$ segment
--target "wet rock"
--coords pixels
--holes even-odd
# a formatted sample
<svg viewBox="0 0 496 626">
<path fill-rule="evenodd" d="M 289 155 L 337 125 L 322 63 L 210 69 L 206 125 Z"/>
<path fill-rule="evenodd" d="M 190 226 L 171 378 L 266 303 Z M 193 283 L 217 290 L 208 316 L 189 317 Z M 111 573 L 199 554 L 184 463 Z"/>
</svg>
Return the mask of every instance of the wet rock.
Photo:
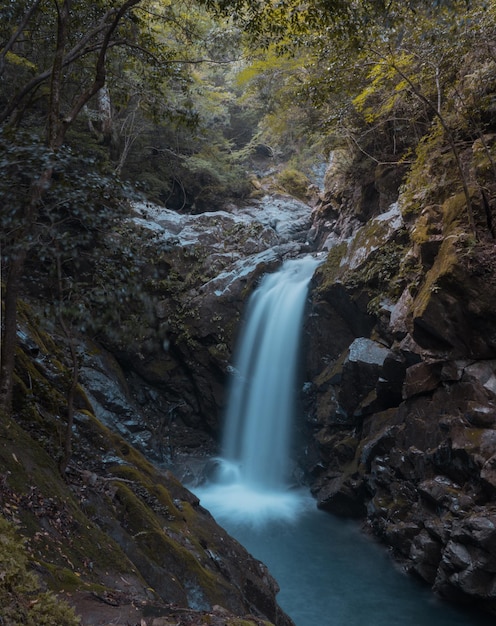
<svg viewBox="0 0 496 626">
<path fill-rule="evenodd" d="M 461 487 L 448 478 L 443 476 L 435 476 L 434 478 L 426 480 L 419 484 L 418 489 L 420 496 L 425 498 L 430 503 L 434 506 L 441 506 L 448 509 L 456 501 Z"/>
<path fill-rule="evenodd" d="M 464 374 L 469 377 L 472 377 L 479 381 L 487 390 L 496 395 L 496 360 L 489 360 L 487 361 L 480 361 L 469 364 L 464 368 Z"/>
<path fill-rule="evenodd" d="M 486 487 L 492 490 L 496 490 L 496 453 L 486 461 L 483 466 L 481 470 L 480 475 L 481 480 Z"/>
<path fill-rule="evenodd" d="M 93 346 L 86 346 L 84 362 L 80 369 L 80 380 L 87 397 L 97 418 L 105 424 L 118 432 L 139 448 L 143 449 L 144 443 L 150 436 L 142 416 L 132 400 L 129 390 L 121 369 L 113 356 L 101 348 Z"/>
<path fill-rule="evenodd" d="M 241 207 L 232 206 L 195 215 L 183 214 L 152 204 L 136 203 L 134 223 L 154 235 L 154 244 L 150 249 L 150 259 L 142 271 L 148 279 L 154 304 L 151 308 L 149 324 L 130 345 L 117 346 L 112 349 L 129 372 L 134 372 L 147 384 L 157 387 L 171 404 L 180 397 L 185 405 L 181 412 L 182 419 L 190 427 L 216 432 L 223 412 L 228 366 L 238 328 L 247 299 L 264 273 L 275 270 L 287 258 L 310 252 L 312 246 L 307 236 L 312 221 L 312 207 L 286 194 L 265 195 Z"/>
<path fill-rule="evenodd" d="M 352 477 L 347 477 L 339 476 L 337 477 L 324 477 L 319 480 L 319 485 L 314 487 L 312 491 L 317 497 L 317 506 L 321 509 L 340 516 L 359 518 L 365 514 L 364 499 L 366 488 L 363 482 L 359 479 Z"/>
<path fill-rule="evenodd" d="M 411 553 L 411 547 L 413 539 L 418 536 L 419 530 L 419 524 L 412 522 L 405 522 L 401 521 L 396 523 L 391 522 L 385 526 L 383 533 L 384 539 L 393 550 L 394 554 L 402 559 Z"/>
<path fill-rule="evenodd" d="M 438 569 L 441 560 L 442 550 L 442 545 L 440 541 L 436 539 L 426 530 L 423 530 L 416 535 L 411 545 L 409 556 L 410 564 L 408 569 L 416 574 L 421 578 L 432 585 L 435 582 Z"/>
<path fill-rule="evenodd" d="M 409 289 L 405 289 L 399 299 L 393 307 L 390 315 L 389 326 L 394 335 L 397 340 L 403 339 L 409 330 L 408 316 L 409 316 L 413 299 Z"/>
<path fill-rule="evenodd" d="M 381 456 L 390 451 L 394 445 L 396 440 L 396 436 L 401 426 L 396 425 L 388 425 L 380 432 L 368 440 L 363 446 L 360 458 L 361 463 L 370 468 L 373 460 L 377 460 L 376 457 Z"/>
<path fill-rule="evenodd" d="M 458 237 L 464 237 L 459 233 L 452 233 L 452 237 L 445 237 L 431 269 L 427 273 L 424 282 L 411 307 L 412 315 L 413 336 L 420 345 L 433 347 L 454 357 L 462 356 L 482 359 L 492 359 L 496 351 L 496 339 L 493 331 L 496 320 L 496 315 L 493 304 L 496 293 L 496 285 L 494 280 L 488 280 L 487 262 L 483 246 L 478 257 L 474 255 L 470 266 L 463 262 L 457 251 Z"/>
<path fill-rule="evenodd" d="M 443 364 L 442 362 L 433 363 L 421 362 L 406 369 L 402 395 L 404 400 L 414 396 L 431 392 L 437 388 L 441 381 L 441 375 Z"/>
<path fill-rule="evenodd" d="M 347 415 L 353 415 L 360 405 L 366 406 L 367 397 L 371 392 L 375 392 L 381 369 L 388 353 L 385 347 L 369 339 L 361 337 L 354 340 L 349 348 L 348 355 L 342 367 L 341 378 L 339 385 L 338 400 Z"/>
</svg>

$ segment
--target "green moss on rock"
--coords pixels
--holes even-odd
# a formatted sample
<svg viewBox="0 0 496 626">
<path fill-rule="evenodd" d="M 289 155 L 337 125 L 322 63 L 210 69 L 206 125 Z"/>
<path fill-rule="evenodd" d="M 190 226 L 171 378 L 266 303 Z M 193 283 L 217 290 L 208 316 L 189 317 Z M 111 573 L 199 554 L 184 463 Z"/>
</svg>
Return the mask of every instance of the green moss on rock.
<svg viewBox="0 0 496 626">
<path fill-rule="evenodd" d="M 65 602 L 60 600 L 52 593 L 42 591 L 40 581 L 28 568 L 29 560 L 23 542 L 16 533 L 14 527 L 0 516 L 0 621 L 11 626 L 75 626 L 80 623 L 72 608 Z"/>
<path fill-rule="evenodd" d="M 347 253 L 348 245 L 345 241 L 331 248 L 325 262 L 317 268 L 315 276 L 318 282 L 317 293 L 320 294 L 327 292 L 330 288 L 344 273 L 344 269 L 342 265 L 342 261 Z"/>
</svg>

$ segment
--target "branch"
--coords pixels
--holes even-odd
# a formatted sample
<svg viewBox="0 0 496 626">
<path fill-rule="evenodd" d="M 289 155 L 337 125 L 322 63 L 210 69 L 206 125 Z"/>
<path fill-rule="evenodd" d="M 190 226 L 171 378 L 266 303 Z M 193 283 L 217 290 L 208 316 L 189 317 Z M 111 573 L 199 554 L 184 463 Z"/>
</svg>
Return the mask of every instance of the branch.
<svg viewBox="0 0 496 626">
<path fill-rule="evenodd" d="M 8 52 L 10 52 L 13 46 L 19 37 L 21 35 L 32 16 L 36 11 L 38 7 L 42 0 L 36 0 L 25 15 L 16 31 L 13 33 L 11 37 L 2 50 L 0 54 L 0 77 L 3 73 L 5 68 L 5 59 Z"/>
<path fill-rule="evenodd" d="M 55 142 L 57 136 L 59 115 L 60 115 L 60 104 L 62 73 L 64 61 L 68 30 L 68 25 L 70 17 L 70 0 L 65 0 L 61 9 L 56 2 L 57 14 L 57 36 L 55 53 L 52 65 L 50 91 L 50 98 L 48 112 L 48 127 L 47 132 L 48 144 L 51 148 Z"/>
<path fill-rule="evenodd" d="M 77 117 L 81 110 L 88 101 L 104 86 L 106 78 L 106 55 L 111 43 L 111 38 L 114 32 L 117 28 L 122 17 L 134 6 L 138 4 L 142 0 L 127 0 L 117 12 L 104 37 L 95 67 L 95 77 L 91 86 L 82 93 L 80 95 L 69 114 L 63 119 L 59 126 L 59 132 L 55 144 L 56 148 L 61 146 L 64 140 L 67 130 Z"/>
<path fill-rule="evenodd" d="M 477 236 L 474 218 L 473 207 L 467 180 L 463 167 L 460 155 L 452 132 L 440 110 L 426 97 L 414 83 L 410 77 L 406 75 L 400 67 L 395 63 L 393 59 L 386 59 L 376 51 L 382 59 L 389 63 L 401 78 L 406 81 L 409 86 L 416 97 L 424 103 L 433 113 L 437 118 L 443 129 L 452 151 L 460 176 L 463 190 L 467 207 L 467 212 L 469 225 L 475 237 Z"/>
<path fill-rule="evenodd" d="M 88 31 L 74 47 L 68 52 L 63 61 L 63 67 L 66 67 L 86 55 L 101 49 L 101 44 L 95 43 L 88 47 L 89 42 L 108 28 L 108 18 L 116 12 L 113 10 L 108 10 L 97 25 L 93 29 Z M 0 114 L 0 124 L 6 120 L 29 94 L 52 75 L 52 69 L 50 68 L 31 79 L 18 93 L 13 96 L 11 100 Z M 109 41 L 108 48 L 112 47 L 113 43 Z M 134 5 L 141 0 L 136 0 Z"/>
</svg>

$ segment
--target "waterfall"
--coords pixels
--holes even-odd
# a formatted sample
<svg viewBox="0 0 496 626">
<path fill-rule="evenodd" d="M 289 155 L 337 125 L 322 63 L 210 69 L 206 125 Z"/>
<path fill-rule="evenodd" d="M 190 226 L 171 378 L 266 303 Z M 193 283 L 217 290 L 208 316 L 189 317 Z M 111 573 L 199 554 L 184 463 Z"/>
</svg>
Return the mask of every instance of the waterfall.
<svg viewBox="0 0 496 626">
<path fill-rule="evenodd" d="M 287 479 L 289 447 L 294 416 L 296 375 L 298 366 L 298 356 L 303 313 L 310 279 L 316 266 L 314 258 L 287 261 L 277 273 L 265 276 L 249 301 L 246 316 L 246 327 L 242 335 L 234 368 L 236 373 L 229 398 L 223 445 L 223 453 L 227 460 L 239 465 L 240 479 L 245 483 L 260 487 L 281 488 Z"/>
<path fill-rule="evenodd" d="M 480 621 L 434 601 L 425 589 L 393 567 L 386 552 L 360 534 L 358 526 L 318 510 L 307 489 L 290 489 L 288 460 L 292 426 L 295 416 L 298 348 L 308 284 L 318 261 L 306 258 L 287 262 L 277 273 L 265 277 L 249 301 L 233 368 L 235 372 L 229 396 L 222 458 L 217 460 L 219 471 L 214 483 L 193 488 L 203 505 L 214 515 L 218 522 L 256 558 L 265 563 L 281 588 L 277 601 L 298 626 L 362 626 L 391 626 L 396 624 L 434 626 L 476 626 Z"/>
<path fill-rule="evenodd" d="M 311 256 L 300 259 L 287 261 L 278 272 L 265 276 L 249 301 L 244 324 L 234 362 L 234 375 L 228 400 L 222 458 L 218 460 L 216 484 L 197 491 L 204 505 L 221 517 L 237 515 L 258 520 L 274 516 L 289 517 L 302 501 L 296 491 L 289 491 L 289 452 L 297 402 L 296 389 L 301 328 L 310 279 L 320 261 Z"/>
</svg>

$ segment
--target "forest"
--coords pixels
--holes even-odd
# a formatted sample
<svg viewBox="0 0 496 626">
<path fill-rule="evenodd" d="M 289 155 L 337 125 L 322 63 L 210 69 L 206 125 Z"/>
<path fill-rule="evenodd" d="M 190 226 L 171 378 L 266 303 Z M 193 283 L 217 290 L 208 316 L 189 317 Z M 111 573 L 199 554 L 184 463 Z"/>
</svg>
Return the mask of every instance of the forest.
<svg viewBox="0 0 496 626">
<path fill-rule="evenodd" d="M 258 144 L 267 145 L 288 165 L 286 175 L 295 186 L 308 167 L 307 152 L 326 154 L 350 143 L 367 158 L 364 166 L 392 165 L 405 172 L 427 141 L 449 145 L 459 171 L 472 227 L 471 198 L 458 147 L 464 133 L 481 137 L 492 113 L 494 3 L 490 2 L 284 2 L 136 2 L 112 3 L 8 2 L 2 7 L 1 95 L 2 169 L 2 244 L 4 316 L 0 397 L 5 410 L 11 403 L 16 300 L 23 281 L 38 282 L 72 324 L 80 315 L 91 318 L 112 307 L 92 277 L 97 274 L 107 281 L 123 282 L 119 272 L 130 272 L 123 259 L 132 255 L 117 237 L 102 269 L 98 246 L 102 244 L 100 234 L 118 224 L 125 198 L 137 193 L 180 211 L 200 212 L 229 198 L 245 198 L 251 189 L 247 178 L 247 159 Z M 475 62 L 478 67 L 453 88 L 455 79 Z M 465 127 L 458 124 L 461 109 Z"/>
<path fill-rule="evenodd" d="M 35 302 L 37 327 L 60 338 L 66 359 L 59 381 L 65 420 L 57 429 L 57 470 L 63 478 L 71 465 L 75 414 L 81 409 L 80 338 L 98 343 L 129 364 L 129 346 L 144 345 L 159 299 L 169 298 L 168 326 L 153 341 L 183 340 L 184 354 L 196 350 L 178 304 L 188 289 L 207 280 L 194 265 L 198 257 L 179 271 L 151 234 L 136 229 L 131 220 L 139 203 L 159 205 L 186 217 L 246 206 L 268 189 L 307 202 L 318 165 L 333 163 L 337 183 L 328 180 L 319 217 L 323 222 L 354 202 L 354 219 L 367 224 L 377 195 L 400 195 L 403 218 L 421 262 L 411 256 L 390 266 L 362 275 L 337 277 L 351 289 L 367 282 L 367 314 L 380 318 L 383 297 L 398 299 L 407 283 L 414 297 L 421 292 L 428 271 L 448 233 L 425 215 L 437 215 L 446 198 L 454 198 L 450 215 L 441 218 L 455 226 L 464 259 L 493 276 L 496 196 L 496 2 L 492 0 L 304 0 L 97 0 L 2 0 L 0 7 L 0 255 L 1 304 L 0 417 L 4 424 L 26 420 L 26 398 L 40 406 L 29 386 L 20 330 Z M 319 289 L 322 296 L 336 272 L 337 245 L 328 257 Z M 269 173 L 256 171 L 261 158 L 270 163 Z M 227 352 L 230 341 L 217 341 L 216 351 Z M 406 250 L 404 230 L 394 255 Z M 481 358 L 492 359 L 492 339 Z M 426 288 L 433 294 L 441 287 L 429 283 Z M 149 265 L 159 268 L 152 277 Z"/>
</svg>

